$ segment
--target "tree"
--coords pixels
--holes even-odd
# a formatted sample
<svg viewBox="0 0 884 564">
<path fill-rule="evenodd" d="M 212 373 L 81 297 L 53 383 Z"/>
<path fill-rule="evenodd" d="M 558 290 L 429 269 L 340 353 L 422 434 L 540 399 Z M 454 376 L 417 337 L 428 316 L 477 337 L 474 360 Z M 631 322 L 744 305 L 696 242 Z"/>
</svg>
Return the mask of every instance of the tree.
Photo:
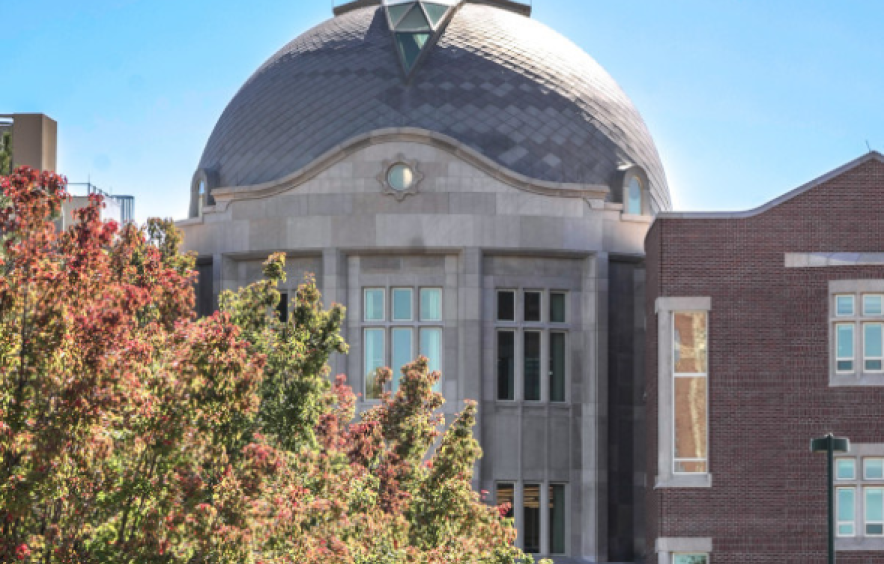
<svg viewBox="0 0 884 564">
<path fill-rule="evenodd" d="M 357 417 L 354 396 L 342 377 L 329 384 L 328 355 L 347 350 L 339 331 L 346 312 L 338 305 L 324 310 L 316 285 L 309 277 L 296 293 L 289 322 L 282 323 L 275 314 L 285 257 L 276 254 L 265 263 L 265 280 L 221 297 L 222 310 L 203 320 L 193 317 L 193 257 L 179 253 L 181 238 L 170 222 L 154 220 L 143 228 L 100 221 L 101 197 L 93 197 L 69 230 L 57 234 L 51 220 L 67 196 L 63 177 L 22 168 L 1 182 L 6 199 L 0 217 L 0 562 L 254 563 L 516 563 L 525 556 L 512 545 L 516 533 L 499 509 L 487 506 L 470 487 L 472 469 L 481 452 L 471 433 L 477 406 L 469 403 L 447 428 L 437 412 L 444 399 L 431 388 L 440 375 L 428 373 L 425 358 L 406 366 L 400 390 Z"/>
</svg>

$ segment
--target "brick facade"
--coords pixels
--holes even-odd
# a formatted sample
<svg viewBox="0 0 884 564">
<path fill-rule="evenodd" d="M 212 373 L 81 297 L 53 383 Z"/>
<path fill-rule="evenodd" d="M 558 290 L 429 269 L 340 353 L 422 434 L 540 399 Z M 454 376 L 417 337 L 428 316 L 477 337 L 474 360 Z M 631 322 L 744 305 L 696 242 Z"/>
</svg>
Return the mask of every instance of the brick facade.
<svg viewBox="0 0 884 564">
<path fill-rule="evenodd" d="M 825 457 L 809 453 L 809 439 L 832 432 L 856 443 L 884 443 L 884 387 L 829 387 L 829 280 L 884 279 L 884 265 L 785 268 L 785 253 L 867 253 L 884 251 L 884 157 L 874 152 L 752 214 L 660 214 L 647 236 L 647 306 L 646 387 L 647 423 L 646 562 L 656 562 L 654 543 L 660 537 L 712 537 L 714 564 L 821 564 L 826 561 L 826 498 Z M 711 488 L 653 488 L 657 467 L 657 334 L 655 304 L 657 297 L 693 297 L 710 296 L 709 333 L 709 467 L 712 478 Z M 850 551 L 837 554 L 840 564 L 884 562 L 884 552 Z"/>
</svg>

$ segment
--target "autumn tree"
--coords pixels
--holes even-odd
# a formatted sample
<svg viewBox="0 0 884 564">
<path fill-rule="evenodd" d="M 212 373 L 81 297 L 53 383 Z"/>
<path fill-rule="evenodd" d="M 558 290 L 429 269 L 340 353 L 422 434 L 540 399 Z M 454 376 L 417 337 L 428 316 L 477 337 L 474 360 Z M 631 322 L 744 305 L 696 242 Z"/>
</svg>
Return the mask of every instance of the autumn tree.
<svg viewBox="0 0 884 564">
<path fill-rule="evenodd" d="M 180 253 L 181 239 L 171 222 L 152 220 L 144 228 L 101 221 L 102 200 L 95 195 L 76 215 L 76 224 L 60 234 L 51 221 L 67 197 L 64 178 L 22 167 L 1 181 L 5 197 L 0 219 L 0 561 L 44 563 L 474 563 L 504 564 L 530 560 L 513 546 L 516 533 L 499 508 L 487 506 L 470 487 L 473 467 L 481 452 L 472 434 L 477 408 L 471 403 L 448 425 L 438 413 L 444 399 L 431 389 L 440 374 L 428 373 L 426 358 L 405 366 L 399 391 L 364 413 L 357 415 L 355 396 L 340 376 L 332 386 L 327 363 L 330 354 L 347 352 L 340 331 L 345 312 L 340 305 L 325 309 L 313 280 L 308 278 L 296 293 L 287 323 L 275 314 L 285 273 L 283 255 L 273 255 L 265 265 L 265 280 L 221 297 L 221 310 L 208 318 L 193 317 L 193 257 Z"/>
</svg>

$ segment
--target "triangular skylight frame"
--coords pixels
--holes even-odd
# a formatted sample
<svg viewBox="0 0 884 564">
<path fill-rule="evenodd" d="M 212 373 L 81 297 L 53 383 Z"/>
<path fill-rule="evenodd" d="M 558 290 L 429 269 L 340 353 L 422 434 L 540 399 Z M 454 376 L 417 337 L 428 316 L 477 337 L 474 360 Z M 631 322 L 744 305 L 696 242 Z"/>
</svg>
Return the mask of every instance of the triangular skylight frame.
<svg viewBox="0 0 884 564">
<path fill-rule="evenodd" d="M 391 33 L 396 53 L 406 82 L 410 80 L 416 70 L 440 37 L 448 23 L 464 0 L 381 0 Z M 439 8 L 446 9 L 440 16 Z M 433 6 L 430 10 L 426 5 Z"/>
</svg>

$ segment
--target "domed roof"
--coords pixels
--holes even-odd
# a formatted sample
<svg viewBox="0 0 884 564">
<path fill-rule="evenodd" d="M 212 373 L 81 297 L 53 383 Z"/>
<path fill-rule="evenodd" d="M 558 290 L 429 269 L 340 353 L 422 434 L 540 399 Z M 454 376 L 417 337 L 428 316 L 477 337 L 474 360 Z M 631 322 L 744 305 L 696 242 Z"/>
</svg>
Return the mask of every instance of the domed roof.
<svg viewBox="0 0 884 564">
<path fill-rule="evenodd" d="M 507 168 L 528 177 L 544 181 L 612 186 L 622 165 L 639 164 L 648 174 L 653 209 L 665 210 L 671 207 L 667 183 L 654 143 L 638 111 L 608 73 L 579 47 L 543 24 L 510 10 L 468 1 L 462 5 L 413 73 L 405 80 L 384 11 L 379 5 L 353 9 L 321 24 L 287 44 L 252 75 L 223 112 L 205 148 L 199 168 L 211 171 L 219 187 L 247 186 L 277 180 L 299 170 L 330 149 L 358 135 L 381 129 L 404 127 L 420 128 L 447 135 Z"/>
</svg>

